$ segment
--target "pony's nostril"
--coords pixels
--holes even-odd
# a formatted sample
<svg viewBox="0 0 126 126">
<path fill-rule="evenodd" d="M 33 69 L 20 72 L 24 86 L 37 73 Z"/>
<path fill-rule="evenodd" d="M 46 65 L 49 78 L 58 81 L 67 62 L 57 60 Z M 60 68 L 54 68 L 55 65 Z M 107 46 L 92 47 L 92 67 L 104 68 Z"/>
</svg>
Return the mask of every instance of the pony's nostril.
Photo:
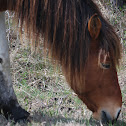
<svg viewBox="0 0 126 126">
<path fill-rule="evenodd" d="M 121 112 L 121 108 L 120 110 L 119 108 L 115 116 L 113 117 L 115 118 L 111 117 L 111 116 L 108 112 L 104 111 L 101 112 L 101 121 L 102 123 L 106 123 L 106 124 L 110 122 L 113 124 L 116 122 Z"/>
<path fill-rule="evenodd" d="M 102 122 L 103 123 L 108 123 L 112 121 L 112 118 L 111 117 L 107 112 L 103 111 L 101 112 Z"/>
<path fill-rule="evenodd" d="M 116 120 L 118 119 L 121 112 L 121 109 L 119 109 L 117 113 Z"/>
</svg>

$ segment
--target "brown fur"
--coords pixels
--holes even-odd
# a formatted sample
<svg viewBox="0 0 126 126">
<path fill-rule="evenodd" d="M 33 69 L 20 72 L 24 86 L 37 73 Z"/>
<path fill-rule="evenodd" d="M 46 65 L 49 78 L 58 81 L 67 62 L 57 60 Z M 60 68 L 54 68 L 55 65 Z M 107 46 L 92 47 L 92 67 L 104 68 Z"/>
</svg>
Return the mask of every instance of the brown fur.
<svg viewBox="0 0 126 126">
<path fill-rule="evenodd" d="M 88 22 L 88 28 L 91 38 L 95 39 L 94 40 L 98 38 L 99 36 L 102 25 L 100 20 L 97 14 L 94 14 L 90 19 Z"/>
</svg>

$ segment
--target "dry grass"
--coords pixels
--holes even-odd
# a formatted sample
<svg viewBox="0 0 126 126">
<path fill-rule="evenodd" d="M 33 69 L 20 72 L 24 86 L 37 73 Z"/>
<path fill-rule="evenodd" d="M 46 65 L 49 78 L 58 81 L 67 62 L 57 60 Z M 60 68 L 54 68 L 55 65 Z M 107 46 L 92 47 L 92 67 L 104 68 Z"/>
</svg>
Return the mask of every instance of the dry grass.
<svg viewBox="0 0 126 126">
<path fill-rule="evenodd" d="M 76 96 L 71 90 L 68 86 L 63 75 L 61 71 L 60 66 L 55 67 L 51 64 L 49 56 L 43 56 L 43 49 L 41 49 L 41 53 L 39 55 L 31 54 L 30 48 L 28 44 L 24 44 L 27 40 L 23 35 L 21 39 L 19 36 L 20 32 L 17 32 L 17 28 L 14 22 L 12 22 L 13 18 L 13 14 L 6 12 L 7 18 L 6 25 L 7 23 L 7 37 L 9 41 L 10 50 L 11 66 L 11 70 L 13 81 L 15 91 L 18 98 L 19 102 L 22 106 L 24 108 L 31 113 L 31 122 L 27 123 L 21 122 L 16 124 L 16 126 L 82 126 L 80 125 L 87 126 L 99 126 L 99 123 L 91 118 L 91 113 L 86 107 Z M 126 41 L 126 13 L 126 9 L 122 10 L 121 12 L 116 9 L 114 9 L 107 3 L 102 3 L 98 0 L 97 0 L 97 4 L 99 4 L 103 13 L 117 29 L 117 33 L 119 34 L 124 50 L 124 55 L 125 57 Z M 119 72 L 119 80 L 122 91 L 123 101 L 122 113 L 118 122 L 116 125 L 119 126 L 126 126 L 126 62 L 125 64 L 126 59 L 124 57 L 123 63 Z M 15 125 L 12 121 L 8 121 L 0 114 L 0 126 L 11 126 Z M 22 46 L 20 43 L 21 40 Z"/>
</svg>

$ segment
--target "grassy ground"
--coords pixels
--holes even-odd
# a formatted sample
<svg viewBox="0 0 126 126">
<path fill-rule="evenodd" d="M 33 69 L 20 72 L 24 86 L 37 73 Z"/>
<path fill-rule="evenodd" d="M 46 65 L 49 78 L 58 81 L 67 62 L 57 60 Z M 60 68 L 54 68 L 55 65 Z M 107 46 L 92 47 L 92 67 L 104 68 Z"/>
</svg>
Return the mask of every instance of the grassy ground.
<svg viewBox="0 0 126 126">
<path fill-rule="evenodd" d="M 32 54 L 28 45 L 23 44 L 28 40 L 23 37 L 22 42 L 22 45 L 20 44 L 19 33 L 16 33 L 17 29 L 12 20 L 13 14 L 7 14 L 7 36 L 9 41 L 11 62 L 11 70 L 13 81 L 15 91 L 20 104 L 31 114 L 30 118 L 31 122 L 22 122 L 15 124 L 11 121 L 7 121 L 1 114 L 0 117 L 0 126 L 15 126 L 13 125 L 20 126 L 83 126 L 99 126 L 99 122 L 92 120 L 91 113 L 81 101 L 77 98 L 76 94 L 72 92 L 70 88 L 69 88 L 61 71 L 60 66 L 54 67 L 51 62 L 50 58 L 46 56 L 43 56 L 43 51 L 38 54 Z M 117 9 L 113 9 L 110 4 L 106 3 L 102 3 L 98 0 L 97 3 L 100 7 L 104 15 L 110 20 L 111 24 L 115 26 L 116 30 L 119 35 L 121 39 L 122 44 L 124 48 L 124 54 L 125 56 L 126 30 L 126 9 L 122 9 L 120 13 Z M 126 64 L 125 62 L 126 60 L 124 56 L 123 61 L 121 66 L 121 70 L 118 72 L 120 85 L 122 91 L 123 101 L 122 112 L 118 122 L 114 126 L 126 126 Z M 103 4 L 105 5 L 103 8 Z"/>
</svg>

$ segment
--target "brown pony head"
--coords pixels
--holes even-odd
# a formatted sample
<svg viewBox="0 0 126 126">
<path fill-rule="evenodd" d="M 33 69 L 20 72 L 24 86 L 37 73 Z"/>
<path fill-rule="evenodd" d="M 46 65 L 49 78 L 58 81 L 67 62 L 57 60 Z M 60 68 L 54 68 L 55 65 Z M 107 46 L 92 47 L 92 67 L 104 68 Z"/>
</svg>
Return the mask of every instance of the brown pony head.
<svg viewBox="0 0 126 126">
<path fill-rule="evenodd" d="M 61 65 L 66 78 L 71 88 L 75 91 L 78 96 L 87 106 L 93 113 L 94 118 L 108 122 L 117 119 L 121 110 L 122 100 L 120 88 L 118 82 L 116 67 L 119 63 L 119 60 L 121 55 L 120 46 L 120 42 L 113 28 L 104 18 L 98 8 L 92 0 L 17 0 L 11 1 L 9 5 L 9 9 L 15 10 L 17 15 L 20 20 L 21 26 L 24 24 L 30 37 L 37 40 L 33 42 L 34 47 L 39 46 L 38 38 L 42 37 L 44 45 L 48 48 L 51 54 L 54 59 L 59 61 Z"/>
<path fill-rule="evenodd" d="M 117 63 L 115 62 L 114 55 L 111 51 L 105 51 L 100 44 L 103 39 L 101 39 L 102 35 L 102 30 L 104 26 L 102 26 L 102 22 L 97 14 L 93 14 L 88 21 L 88 30 L 91 38 L 90 41 L 89 53 L 86 61 L 85 66 L 81 71 L 82 72 L 81 77 L 78 76 L 79 74 L 77 70 L 74 74 L 76 75 L 72 78 L 72 82 L 71 80 L 71 76 L 70 78 L 69 73 L 66 68 L 64 69 L 66 77 L 72 88 L 77 94 L 78 96 L 87 106 L 93 113 L 93 117 L 98 120 L 100 120 L 103 122 L 107 122 L 111 121 L 114 122 L 119 116 L 121 110 L 122 102 L 122 98 L 117 76 L 116 67 Z M 108 36 L 108 40 L 114 39 L 115 42 L 119 42 L 119 40 L 117 36 L 111 36 L 113 31 L 110 30 L 110 35 L 105 35 Z"/>
</svg>

